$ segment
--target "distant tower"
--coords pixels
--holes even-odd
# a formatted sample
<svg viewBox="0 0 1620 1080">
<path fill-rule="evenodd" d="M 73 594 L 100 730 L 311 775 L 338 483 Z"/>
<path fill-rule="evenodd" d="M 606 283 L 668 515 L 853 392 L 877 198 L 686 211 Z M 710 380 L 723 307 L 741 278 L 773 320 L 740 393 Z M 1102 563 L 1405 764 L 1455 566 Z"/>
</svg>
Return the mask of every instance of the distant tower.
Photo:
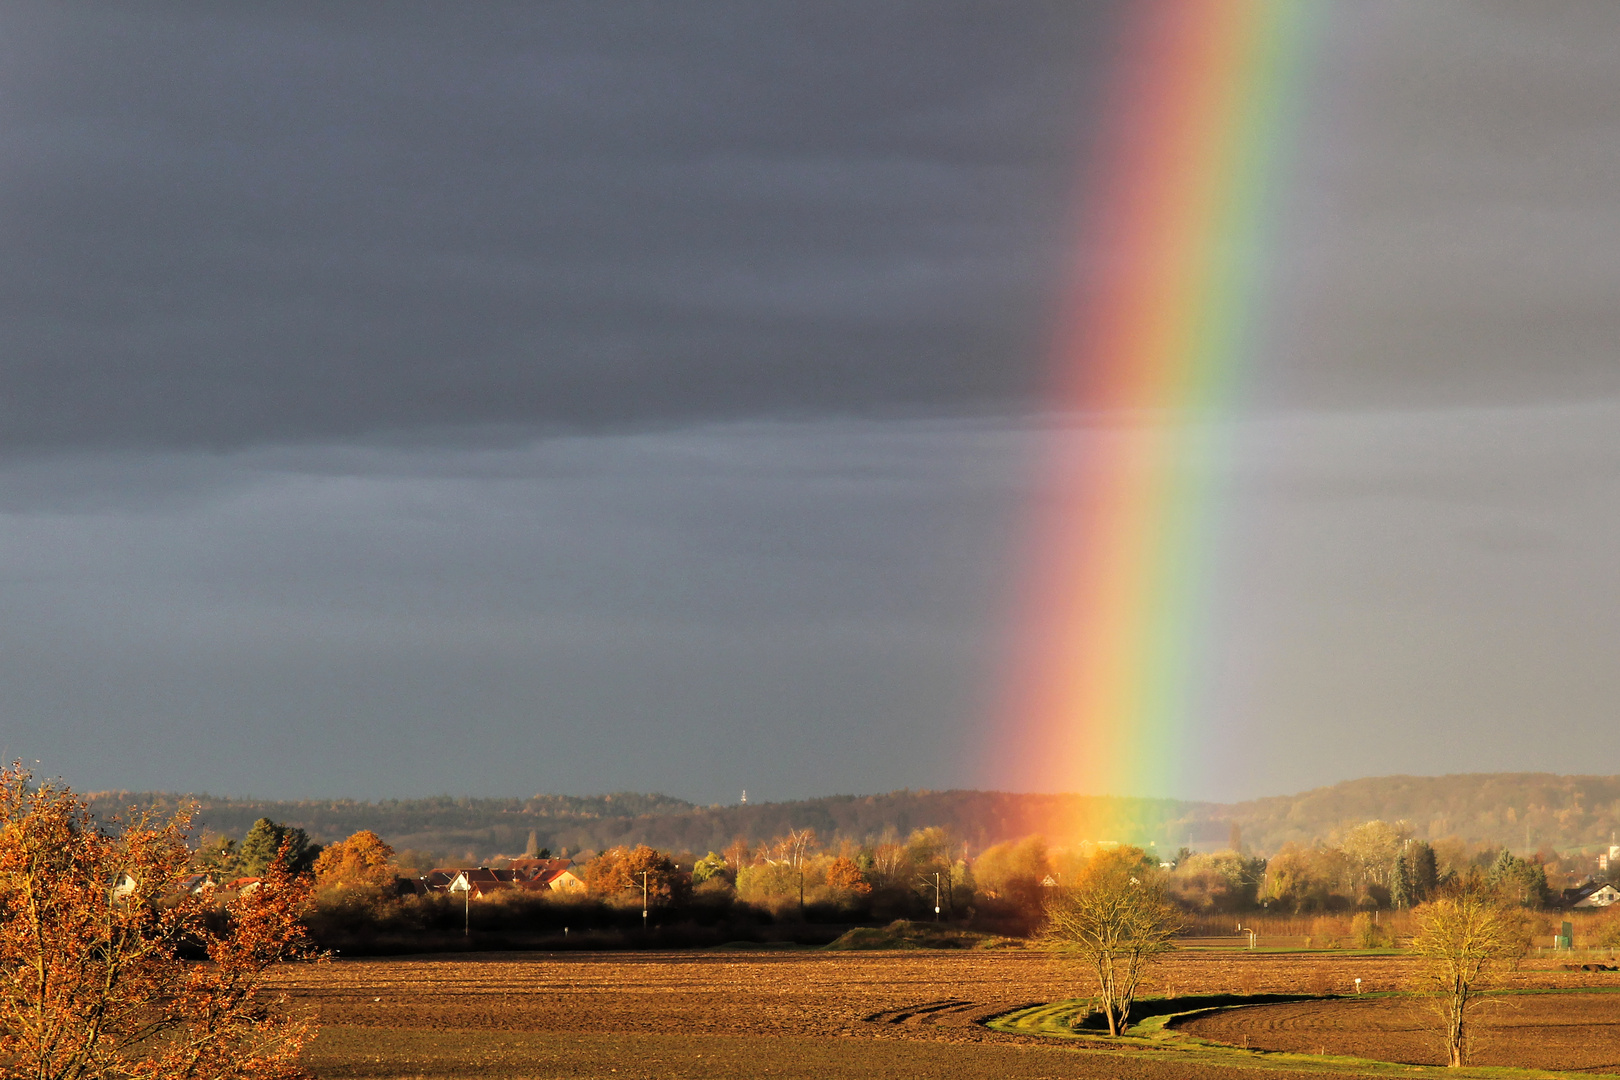
<svg viewBox="0 0 1620 1080">
<path fill-rule="evenodd" d="M 746 805 L 747 801 L 747 794 L 746 789 L 743 789 L 741 793 L 741 804 Z"/>
</svg>

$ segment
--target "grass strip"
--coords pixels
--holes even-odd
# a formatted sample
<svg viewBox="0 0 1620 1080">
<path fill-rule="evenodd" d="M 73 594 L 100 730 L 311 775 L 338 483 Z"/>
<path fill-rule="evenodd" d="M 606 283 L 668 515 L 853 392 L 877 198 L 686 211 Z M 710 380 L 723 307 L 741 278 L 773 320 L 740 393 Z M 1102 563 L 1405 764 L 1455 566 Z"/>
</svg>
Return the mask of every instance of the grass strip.
<svg viewBox="0 0 1620 1080">
<path fill-rule="evenodd" d="M 1341 1055 L 1314 1055 L 1237 1047 L 1192 1036 L 1170 1027 L 1175 1021 L 1212 1013 L 1289 1002 L 1342 999 L 1344 995 L 1257 995 L 1246 998 L 1222 995 L 1212 1005 L 1207 998 L 1145 999 L 1139 1005 L 1158 1007 L 1117 1037 L 1076 1024 L 1091 1012 L 1092 999 L 1082 998 L 1031 1006 L 985 1020 L 986 1027 L 1005 1033 L 1062 1040 L 1080 1053 L 1123 1056 L 1147 1052 L 1175 1055 L 1176 1060 L 1205 1067 L 1333 1075 L 1480 1078 L 1508 1080 L 1572 1080 L 1604 1074 L 1490 1066 L 1454 1068 L 1396 1063 Z M 1397 991 L 1360 994 L 1363 999 L 1401 996 Z M 1164 1009 L 1165 1004 L 1176 1004 L 1177 1009 Z"/>
</svg>

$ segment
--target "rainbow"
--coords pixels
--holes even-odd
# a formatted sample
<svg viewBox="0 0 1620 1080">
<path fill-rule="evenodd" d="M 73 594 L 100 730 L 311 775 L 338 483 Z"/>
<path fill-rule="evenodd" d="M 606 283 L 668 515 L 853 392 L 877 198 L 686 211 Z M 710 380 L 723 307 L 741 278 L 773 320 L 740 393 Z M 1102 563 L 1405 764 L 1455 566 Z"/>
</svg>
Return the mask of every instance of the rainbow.
<svg viewBox="0 0 1620 1080">
<path fill-rule="evenodd" d="M 1055 437 L 1033 522 L 997 744 L 1015 760 L 1002 762 L 1026 789 L 1124 795 L 1176 795 L 1209 713 L 1198 701 L 1205 671 L 1224 450 L 1220 432 L 1236 407 L 1255 347 L 1270 227 L 1279 198 L 1276 181 L 1299 100 L 1302 63 L 1318 8 L 1305 0 L 1175 0 L 1129 5 L 1106 106 L 1108 117 L 1083 194 L 1078 259 L 1052 348 L 1056 411 L 1076 420 Z"/>
</svg>

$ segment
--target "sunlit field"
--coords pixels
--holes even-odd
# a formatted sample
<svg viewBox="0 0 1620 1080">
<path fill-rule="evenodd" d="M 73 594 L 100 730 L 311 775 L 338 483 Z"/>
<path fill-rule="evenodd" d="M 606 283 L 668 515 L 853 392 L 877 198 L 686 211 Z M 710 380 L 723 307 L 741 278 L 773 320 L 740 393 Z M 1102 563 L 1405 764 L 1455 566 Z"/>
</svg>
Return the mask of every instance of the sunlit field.
<svg viewBox="0 0 1620 1080">
<path fill-rule="evenodd" d="M 297 1008 L 317 1010 L 324 1026 L 305 1063 L 319 1077 L 389 1078 L 712 1077 L 1130 1077 L 1358 1075 L 1387 1071 L 1355 1059 L 1380 1058 L 1423 1064 L 1440 1060 L 1421 1001 L 1401 995 L 1413 972 L 1411 960 L 1395 955 L 1185 950 L 1157 968 L 1146 990 L 1148 997 L 1281 994 L 1339 995 L 1324 1000 L 1205 1014 L 1156 1040 L 1058 1039 L 990 1030 L 982 1021 L 1033 1004 L 1085 995 L 1084 973 L 1036 949 L 832 953 L 808 950 L 584 954 L 488 954 L 456 958 L 360 960 L 287 968 L 279 980 Z M 1487 1018 L 1478 1063 L 1620 1072 L 1620 973 L 1567 971 L 1551 960 L 1533 960 L 1509 980 L 1511 990 L 1561 990 L 1561 994 L 1510 994 Z M 1387 1067 L 1390 1074 L 1412 1075 L 1409 1065 Z"/>
</svg>

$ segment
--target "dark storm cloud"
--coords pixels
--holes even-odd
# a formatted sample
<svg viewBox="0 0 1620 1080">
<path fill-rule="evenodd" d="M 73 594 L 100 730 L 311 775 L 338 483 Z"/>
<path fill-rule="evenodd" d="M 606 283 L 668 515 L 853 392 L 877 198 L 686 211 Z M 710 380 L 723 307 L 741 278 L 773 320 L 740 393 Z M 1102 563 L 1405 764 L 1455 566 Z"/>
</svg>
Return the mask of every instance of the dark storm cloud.
<svg viewBox="0 0 1620 1080">
<path fill-rule="evenodd" d="M 1467 3 L 1335 5 L 1306 88 L 1315 100 L 1305 116 L 1291 188 L 1294 214 L 1279 251 L 1281 295 L 1272 305 L 1286 338 L 1268 371 L 1267 397 L 1324 404 L 1491 404 L 1620 395 L 1615 343 L 1620 340 L 1620 188 L 1620 66 L 1613 62 L 1620 31 L 1620 7 L 1585 1 L 1541 4 Z"/>
<path fill-rule="evenodd" d="M 1027 431 L 969 421 L 821 421 L 550 438 L 525 446 L 465 448 L 300 447 L 203 454 L 40 456 L 0 468 L 0 584 L 9 618 L 0 627 L 0 750 L 25 751 L 83 787 L 191 788 L 316 796 L 659 789 L 719 800 L 746 786 L 759 798 L 937 784 L 969 759 L 995 653 L 988 645 L 995 602 L 1009 568 L 984 554 L 1001 544 L 1031 441 Z"/>
<path fill-rule="evenodd" d="M 1063 251 L 1120 28 L 1112 4 L 666 4 L 164 8 L 11 6 L 0 23 L 0 444 L 214 446 L 508 424 L 529 431 L 789 413 L 1028 406 L 1040 391 L 1046 318 L 1073 253 Z M 1507 4 L 1331 5 L 1300 88 L 1306 99 L 1276 253 L 1284 286 L 1265 391 L 1279 402 L 1343 405 L 1620 393 L 1609 344 L 1620 335 L 1620 222 L 1610 195 L 1620 164 L 1620 69 L 1610 61 L 1617 20 L 1609 4 Z"/>
<path fill-rule="evenodd" d="M 1040 317 L 1086 112 L 1079 104 L 1108 39 L 1103 7 L 1038 4 L 979 6 L 929 4 L 411 6 L 11 8 L 0 23 L 0 123 L 3 127 L 0 428 L 7 443 L 224 444 L 436 426 L 632 423 L 739 413 L 1002 402 L 1027 394 L 1038 366 Z"/>
</svg>

